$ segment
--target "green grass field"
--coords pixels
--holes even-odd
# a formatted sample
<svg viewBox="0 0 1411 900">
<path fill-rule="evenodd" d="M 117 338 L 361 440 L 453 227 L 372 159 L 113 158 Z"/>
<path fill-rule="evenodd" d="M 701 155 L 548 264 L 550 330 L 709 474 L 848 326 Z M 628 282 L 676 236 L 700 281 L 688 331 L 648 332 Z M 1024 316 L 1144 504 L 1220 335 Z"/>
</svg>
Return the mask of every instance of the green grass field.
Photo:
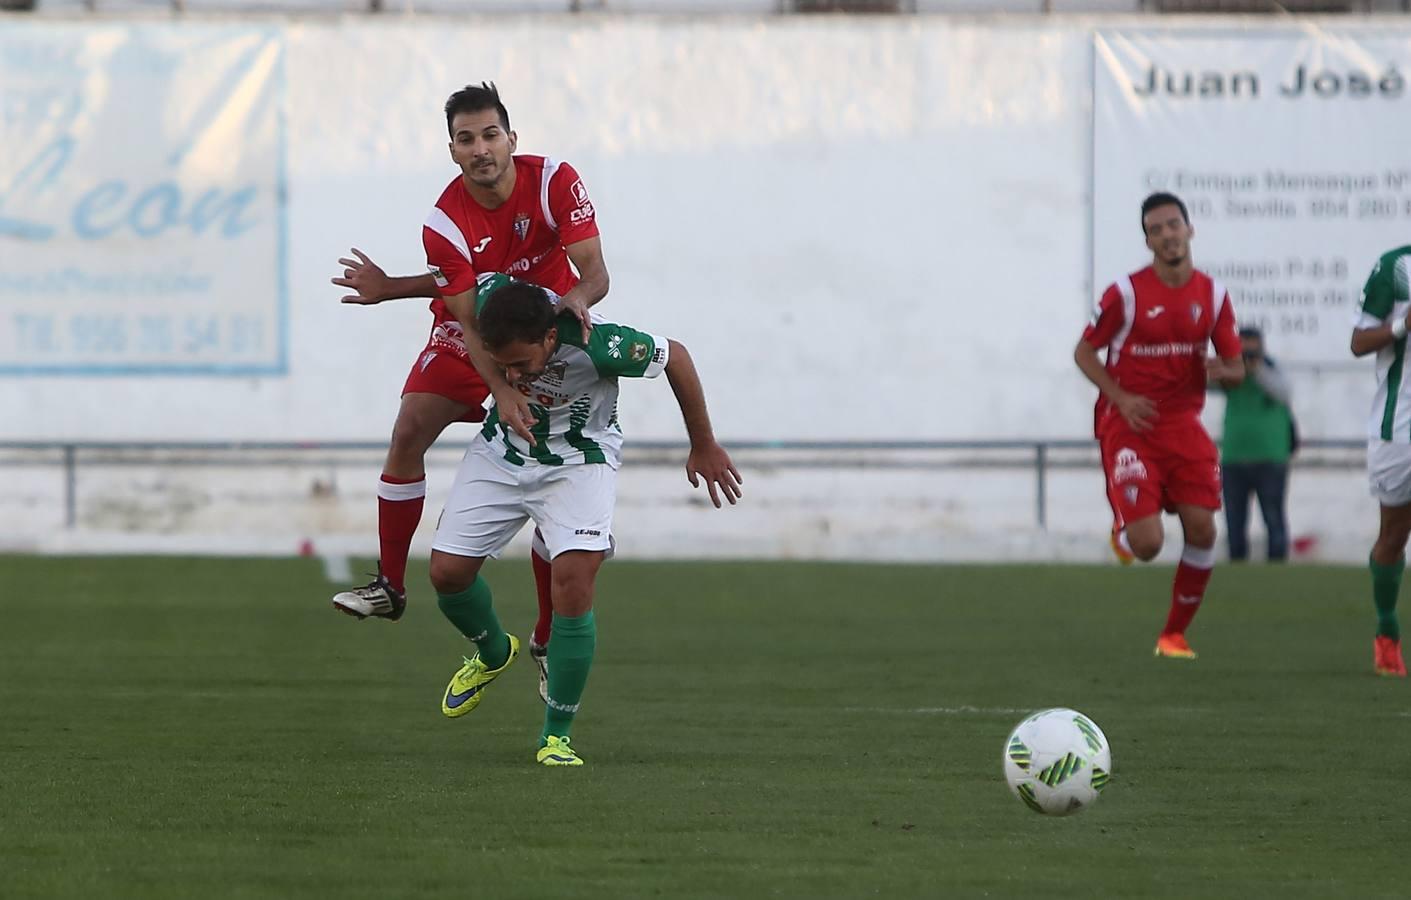
<svg viewBox="0 0 1411 900">
<path fill-rule="evenodd" d="M 0 897 L 275 898 L 972 897 L 1406 897 L 1411 684 L 1373 677 L 1367 574 L 1355 568 L 1220 568 L 1191 637 L 1199 662 L 1154 661 L 1149 651 L 1165 614 L 1170 568 L 944 567 L 793 564 L 609 564 L 599 585 L 599 653 L 574 736 L 588 767 L 545 771 L 531 762 L 541 716 L 532 664 L 522 659 L 467 719 L 443 719 L 438 698 L 464 646 L 422 589 L 403 623 L 357 622 L 332 613 L 320 566 L 308 560 L 8 558 L 0 564 Z M 1001 778 L 1001 743 L 1024 712 L 1053 705 L 1079 707 L 1103 726 L 1113 745 L 1115 778 L 1096 807 L 1072 819 L 1039 818 L 1010 796 Z M 523 634 L 533 609 L 528 566 L 512 562 L 489 571 L 506 627 Z"/>
</svg>

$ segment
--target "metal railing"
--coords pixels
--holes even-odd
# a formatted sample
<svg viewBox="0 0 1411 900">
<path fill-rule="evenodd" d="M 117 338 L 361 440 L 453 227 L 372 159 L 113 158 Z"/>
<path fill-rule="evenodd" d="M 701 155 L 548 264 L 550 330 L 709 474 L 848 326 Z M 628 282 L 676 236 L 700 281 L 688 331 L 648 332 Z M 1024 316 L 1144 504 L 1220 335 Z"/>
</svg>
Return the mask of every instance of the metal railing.
<svg viewBox="0 0 1411 900">
<path fill-rule="evenodd" d="M 829 440 L 725 441 L 732 454 L 741 459 L 751 456 L 773 468 L 830 467 L 912 468 L 924 471 L 946 468 L 1007 468 L 1033 471 L 1035 523 L 1043 530 L 1048 526 L 1048 479 L 1051 469 L 1091 468 L 1097 464 L 1097 444 L 1091 439 L 835 441 Z M 122 466 L 149 466 L 158 461 L 164 466 L 247 465 L 251 467 L 319 462 L 316 455 L 324 453 L 330 466 L 348 462 L 334 458 L 340 454 L 385 452 L 387 443 L 368 441 L 187 441 L 165 442 L 115 441 L 0 441 L 0 452 L 53 454 L 56 458 L 37 462 L 62 466 L 63 479 L 64 527 L 74 529 L 78 521 L 80 468 L 85 465 Z M 1293 464 L 1296 468 L 1352 468 L 1362 465 L 1360 456 L 1347 456 L 1365 448 L 1366 439 L 1305 439 Z M 678 441 L 631 440 L 625 450 L 632 464 L 677 464 L 684 457 L 688 444 Z M 925 458 L 925 454 L 950 454 L 944 459 Z"/>
</svg>

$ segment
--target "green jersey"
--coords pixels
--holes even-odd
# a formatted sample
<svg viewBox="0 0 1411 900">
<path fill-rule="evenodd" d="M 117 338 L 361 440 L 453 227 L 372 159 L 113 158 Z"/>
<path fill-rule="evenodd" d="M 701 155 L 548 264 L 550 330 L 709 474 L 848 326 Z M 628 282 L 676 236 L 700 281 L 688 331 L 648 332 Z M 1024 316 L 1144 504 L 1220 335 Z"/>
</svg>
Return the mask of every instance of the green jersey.
<svg viewBox="0 0 1411 900">
<path fill-rule="evenodd" d="M 608 322 L 595 315 L 589 341 L 583 341 L 579 319 L 566 313 L 557 320 L 559 344 L 538 376 L 514 385 L 528 397 L 535 420 L 531 430 L 536 442 L 532 447 L 501 422 L 494 407 L 489 410 L 481 434 L 499 458 L 513 465 L 539 464 L 543 465 L 606 464 L 616 468 L 620 465 L 623 436 L 617 417 L 619 377 L 656 377 L 664 371 L 670 351 L 667 339 L 623 325 Z M 492 292 L 512 279 L 495 273 L 478 278 L 476 303 L 478 312 Z"/>
<path fill-rule="evenodd" d="M 1411 381 L 1404 372 L 1407 340 L 1404 336 L 1378 351 L 1376 359 L 1377 389 L 1369 420 L 1369 437 L 1397 443 L 1411 443 Z M 1411 244 L 1382 254 L 1365 285 L 1355 325 L 1359 328 L 1371 328 L 1406 317 L 1411 308 Z"/>
</svg>

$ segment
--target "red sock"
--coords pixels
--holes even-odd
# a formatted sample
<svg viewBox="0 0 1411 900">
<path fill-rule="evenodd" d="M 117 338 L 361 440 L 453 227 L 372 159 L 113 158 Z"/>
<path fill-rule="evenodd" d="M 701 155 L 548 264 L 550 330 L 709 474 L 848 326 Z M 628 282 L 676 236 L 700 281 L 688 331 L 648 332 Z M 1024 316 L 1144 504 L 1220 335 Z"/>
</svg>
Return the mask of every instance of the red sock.
<svg viewBox="0 0 1411 900">
<path fill-rule="evenodd" d="M 426 488 L 424 475 L 416 479 L 402 479 L 383 474 L 378 486 L 380 565 L 383 574 L 397 591 L 405 593 L 404 581 L 411 541 L 422 515 Z"/>
<path fill-rule="evenodd" d="M 1199 609 L 1212 572 L 1215 554 L 1214 548 L 1202 548 L 1186 546 L 1174 577 L 1170 610 L 1163 634 L 1184 634 Z"/>
<path fill-rule="evenodd" d="M 536 529 L 532 546 L 531 558 L 536 587 L 538 603 L 538 617 L 533 632 L 532 642 L 544 647 L 549 642 L 552 618 L 551 564 L 547 556 L 547 549 L 538 530 Z"/>
</svg>

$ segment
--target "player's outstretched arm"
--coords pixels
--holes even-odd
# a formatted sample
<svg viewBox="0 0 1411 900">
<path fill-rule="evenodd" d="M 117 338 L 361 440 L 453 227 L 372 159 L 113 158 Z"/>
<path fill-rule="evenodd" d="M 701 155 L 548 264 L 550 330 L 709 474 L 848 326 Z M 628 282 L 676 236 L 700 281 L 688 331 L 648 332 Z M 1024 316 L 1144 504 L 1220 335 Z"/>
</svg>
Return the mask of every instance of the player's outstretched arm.
<svg viewBox="0 0 1411 900">
<path fill-rule="evenodd" d="M 447 307 L 462 325 L 465 345 L 472 364 L 490 389 L 496 401 L 496 410 L 500 421 L 533 446 L 537 444 L 531 432 L 535 419 L 526 397 L 508 383 L 502 370 L 492 360 L 479 335 L 475 307 L 476 288 L 443 298 Z"/>
<path fill-rule="evenodd" d="M 715 440 L 706 405 L 703 388 L 693 362 L 685 347 L 675 340 L 669 340 L 669 353 L 665 373 L 680 406 L 691 446 L 686 465 L 687 477 L 693 487 L 698 487 L 700 480 L 704 480 L 712 502 L 717 509 L 721 507 L 721 495 L 733 506 L 741 496 L 742 479 L 724 448 Z"/>
<path fill-rule="evenodd" d="M 559 308 L 572 312 L 581 324 L 584 343 L 589 340 L 592 325 L 589 308 L 601 301 L 607 294 L 610 282 L 605 261 L 603 257 L 600 237 L 595 236 L 566 245 L 565 250 L 579 276 L 579 282 L 560 298 Z"/>
<path fill-rule="evenodd" d="M 430 274 L 411 276 L 387 276 L 385 271 L 357 248 L 352 248 L 351 252 L 357 259 L 341 258 L 337 261 L 344 267 L 343 276 L 330 279 L 333 284 L 351 289 L 353 293 L 342 297 L 341 302 L 347 304 L 371 305 L 390 300 L 408 298 L 433 298 L 440 295 L 434 277 Z"/>
</svg>

